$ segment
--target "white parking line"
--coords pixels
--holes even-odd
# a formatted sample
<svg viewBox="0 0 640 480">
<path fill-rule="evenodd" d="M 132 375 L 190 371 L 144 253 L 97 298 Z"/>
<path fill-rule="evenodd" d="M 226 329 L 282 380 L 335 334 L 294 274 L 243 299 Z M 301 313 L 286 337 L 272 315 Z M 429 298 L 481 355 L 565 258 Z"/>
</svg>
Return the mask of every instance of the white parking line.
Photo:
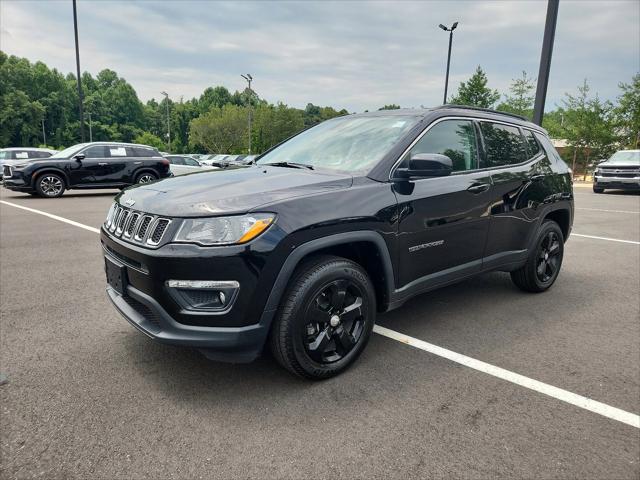
<svg viewBox="0 0 640 480">
<path fill-rule="evenodd" d="M 374 332 L 400 342 L 428 352 L 476 370 L 538 392 L 609 418 L 616 420 L 640 429 L 640 416 L 573 393 L 562 389 L 498 367 L 429 343 L 380 326 L 375 324 Z"/>
<path fill-rule="evenodd" d="M 640 245 L 640 241 L 625 240 L 606 237 L 602 237 L 582 234 L 572 233 L 570 238 L 574 236 L 593 239 L 607 241 L 623 243 L 629 244 Z"/>
<path fill-rule="evenodd" d="M 501 368 L 403 334 L 375 324 L 373 331 L 378 334 L 425 351 L 476 370 L 568 403 L 578 407 L 640 429 L 640 416 L 573 393 L 510 371 Z M 99 229 L 92 227 L 49 213 L 0 200 L 0 203 L 18 208 L 54 219 L 99 234 Z"/>
<path fill-rule="evenodd" d="M 0 199 L 0 203 L 28 211 L 34 213 L 46 216 L 53 219 L 90 231 L 94 233 L 98 233 L 101 231 L 99 229 L 92 227 L 55 215 L 42 211 L 9 202 Z"/>
<path fill-rule="evenodd" d="M 617 210 L 599 209 L 595 208 L 577 207 L 574 209 L 578 210 L 597 211 L 597 212 L 618 213 L 626 213 L 631 214 L 640 215 L 640 211 Z"/>
</svg>

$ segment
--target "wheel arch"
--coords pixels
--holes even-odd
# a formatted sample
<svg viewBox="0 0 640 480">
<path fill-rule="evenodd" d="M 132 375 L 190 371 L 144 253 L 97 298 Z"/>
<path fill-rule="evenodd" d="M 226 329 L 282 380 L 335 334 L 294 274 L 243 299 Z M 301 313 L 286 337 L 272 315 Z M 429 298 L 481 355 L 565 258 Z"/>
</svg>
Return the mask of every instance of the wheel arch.
<svg viewBox="0 0 640 480">
<path fill-rule="evenodd" d="M 549 212 L 543 217 L 542 222 L 548 220 L 552 220 L 556 222 L 560 227 L 562 231 L 565 243 L 569 236 L 571 229 L 571 214 L 569 208 L 559 208 L 553 210 Z"/>
<path fill-rule="evenodd" d="M 340 233 L 309 241 L 294 249 L 285 261 L 275 281 L 266 303 L 260 323 L 264 323 L 268 327 L 278 307 L 290 280 L 297 267 L 306 259 L 316 255 L 329 254 L 346 258 L 356 262 L 365 269 L 370 277 L 375 289 L 378 309 L 384 309 L 389 302 L 391 295 L 394 290 L 394 282 L 393 267 L 389 250 L 381 235 L 373 231 L 356 231 Z"/>
<path fill-rule="evenodd" d="M 31 187 L 34 188 L 38 179 L 44 174 L 49 173 L 54 173 L 60 175 L 63 179 L 65 183 L 65 188 L 68 189 L 72 187 L 70 180 L 66 173 L 61 169 L 53 167 L 46 167 L 35 171 L 31 174 Z"/>
</svg>

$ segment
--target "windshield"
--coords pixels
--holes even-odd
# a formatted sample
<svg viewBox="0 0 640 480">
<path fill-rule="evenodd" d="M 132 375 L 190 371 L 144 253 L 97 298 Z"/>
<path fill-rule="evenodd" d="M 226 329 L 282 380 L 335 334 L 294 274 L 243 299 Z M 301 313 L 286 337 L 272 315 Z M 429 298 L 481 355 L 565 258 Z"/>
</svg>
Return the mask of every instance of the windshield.
<svg viewBox="0 0 640 480">
<path fill-rule="evenodd" d="M 632 164 L 640 164 L 640 150 L 636 150 L 634 151 L 619 151 L 612 155 L 609 161 L 613 161 L 617 163 Z"/>
<path fill-rule="evenodd" d="M 56 153 L 49 158 L 67 158 L 71 157 L 74 153 L 89 145 L 88 143 L 81 143 L 83 144 L 78 144 L 74 145 Z"/>
<path fill-rule="evenodd" d="M 10 159 L 10 151 L 0 151 L 0 160 Z"/>
<path fill-rule="evenodd" d="M 395 143 L 419 121 L 418 116 L 394 116 L 345 116 L 326 121 L 294 137 L 260 158 L 258 165 L 283 162 L 303 164 L 315 167 L 343 171 L 351 173 L 369 171 L 392 148 Z"/>
</svg>

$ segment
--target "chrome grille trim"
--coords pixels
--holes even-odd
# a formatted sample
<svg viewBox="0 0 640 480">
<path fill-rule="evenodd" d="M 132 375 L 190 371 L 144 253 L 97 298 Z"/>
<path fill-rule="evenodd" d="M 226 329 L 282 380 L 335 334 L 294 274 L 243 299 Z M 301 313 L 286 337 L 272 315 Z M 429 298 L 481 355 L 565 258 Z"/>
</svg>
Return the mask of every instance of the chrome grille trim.
<svg viewBox="0 0 640 480">
<path fill-rule="evenodd" d="M 155 247 L 161 244 L 172 221 L 172 219 L 144 213 L 123 207 L 115 203 L 110 210 L 104 223 L 104 228 L 114 236 L 135 244 L 144 246 Z"/>
</svg>

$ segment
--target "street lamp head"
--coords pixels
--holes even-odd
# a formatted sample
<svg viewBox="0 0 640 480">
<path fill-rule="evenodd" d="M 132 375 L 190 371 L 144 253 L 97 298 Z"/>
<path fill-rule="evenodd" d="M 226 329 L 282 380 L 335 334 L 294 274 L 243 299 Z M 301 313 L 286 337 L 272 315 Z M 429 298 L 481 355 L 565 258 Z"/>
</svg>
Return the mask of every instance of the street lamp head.
<svg viewBox="0 0 640 480">
<path fill-rule="evenodd" d="M 162 90 L 161 94 L 167 97 L 168 97 L 168 96 L 167 92 L 163 91 Z"/>
<path fill-rule="evenodd" d="M 458 25 L 458 22 L 454 22 L 451 28 L 452 31 L 455 30 Z"/>
<path fill-rule="evenodd" d="M 252 81 L 252 77 L 251 74 L 247 74 L 247 75 L 250 81 L 251 79 Z"/>
<path fill-rule="evenodd" d="M 445 31 L 448 31 L 447 26 L 446 28 L 443 24 L 439 24 L 439 28 L 440 28 Z"/>
</svg>

